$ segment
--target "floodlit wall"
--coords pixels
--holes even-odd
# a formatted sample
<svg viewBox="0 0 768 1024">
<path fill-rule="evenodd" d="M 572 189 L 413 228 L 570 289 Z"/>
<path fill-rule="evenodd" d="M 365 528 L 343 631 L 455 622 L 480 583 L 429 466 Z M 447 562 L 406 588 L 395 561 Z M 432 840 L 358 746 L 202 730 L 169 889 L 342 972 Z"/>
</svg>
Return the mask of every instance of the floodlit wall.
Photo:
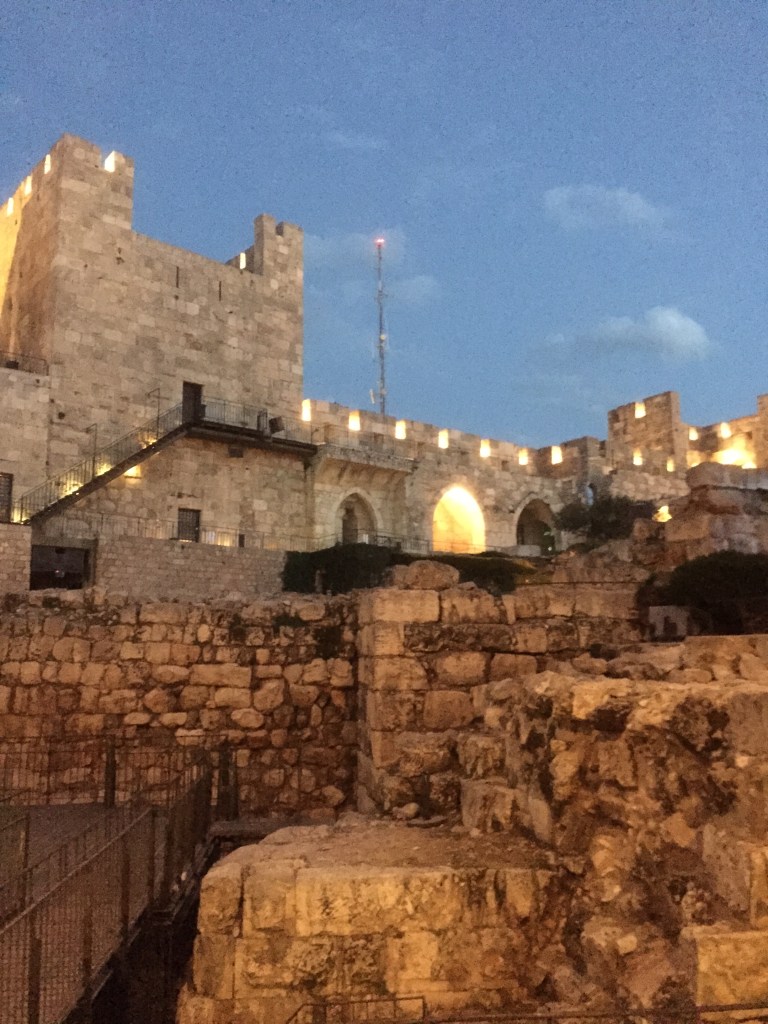
<svg viewBox="0 0 768 1024">
<path fill-rule="evenodd" d="M 281 411 L 298 406 L 302 389 L 302 232 L 265 215 L 256 220 L 248 265 L 242 269 L 189 253 L 131 231 L 133 162 L 116 152 L 105 159 L 95 145 L 66 135 L 51 149 L 49 173 L 37 167 L 25 202 L 14 196 L 14 214 L 7 216 L 8 203 L 0 211 L 6 229 L 0 237 L 0 281 L 5 290 L 0 331 L 8 348 L 52 362 L 49 455 L 50 471 L 59 472 L 90 453 L 94 437 L 85 430 L 94 424 L 104 442 L 151 417 L 159 401 L 164 408 L 181 401 L 182 381 L 200 383 L 211 396 Z"/>
</svg>

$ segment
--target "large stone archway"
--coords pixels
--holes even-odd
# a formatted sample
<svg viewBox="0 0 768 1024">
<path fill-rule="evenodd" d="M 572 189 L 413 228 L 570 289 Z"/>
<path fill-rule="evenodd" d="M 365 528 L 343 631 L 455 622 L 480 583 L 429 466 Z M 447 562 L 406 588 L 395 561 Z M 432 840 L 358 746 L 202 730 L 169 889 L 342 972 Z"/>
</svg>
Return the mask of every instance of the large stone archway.
<svg viewBox="0 0 768 1024">
<path fill-rule="evenodd" d="M 485 550 L 485 522 L 482 510 L 473 495 L 463 487 L 456 485 L 444 492 L 436 506 L 433 514 L 432 535 L 432 546 L 435 551 L 462 552 L 479 552 Z"/>
<path fill-rule="evenodd" d="M 538 547 L 540 554 L 549 554 L 555 552 L 556 544 L 554 517 L 549 505 L 540 499 L 534 498 L 525 505 L 519 514 L 516 527 L 516 538 L 518 547 L 533 549 Z"/>
</svg>

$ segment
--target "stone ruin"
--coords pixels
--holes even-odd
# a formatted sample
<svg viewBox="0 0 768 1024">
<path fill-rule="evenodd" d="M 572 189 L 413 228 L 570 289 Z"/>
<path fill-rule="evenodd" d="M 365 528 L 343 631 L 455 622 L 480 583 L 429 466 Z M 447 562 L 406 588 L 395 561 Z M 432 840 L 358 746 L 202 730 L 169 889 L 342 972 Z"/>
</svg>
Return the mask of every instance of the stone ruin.
<svg viewBox="0 0 768 1024">
<path fill-rule="evenodd" d="M 621 607 L 627 581 L 597 586 L 562 570 L 559 585 L 524 588 L 505 600 L 470 587 L 457 587 L 448 570 L 431 566 L 405 570 L 394 589 L 370 592 L 360 597 L 357 668 L 359 689 L 357 811 L 342 813 L 335 825 L 285 829 L 220 861 L 204 879 L 192 970 L 179 1002 L 178 1024 L 269 1024 L 285 1020 L 304 1003 L 387 996 L 425 1001 L 431 1012 L 639 1008 L 679 1012 L 703 1005 L 765 1002 L 768 995 L 768 875 L 766 864 L 768 761 L 764 738 L 768 721 L 768 636 L 696 637 L 666 646 L 636 642 L 630 606 Z M 593 620 L 583 616 L 590 603 L 616 607 L 612 643 L 599 644 Z M 510 630 L 522 628 L 521 638 L 509 647 Z"/>
</svg>

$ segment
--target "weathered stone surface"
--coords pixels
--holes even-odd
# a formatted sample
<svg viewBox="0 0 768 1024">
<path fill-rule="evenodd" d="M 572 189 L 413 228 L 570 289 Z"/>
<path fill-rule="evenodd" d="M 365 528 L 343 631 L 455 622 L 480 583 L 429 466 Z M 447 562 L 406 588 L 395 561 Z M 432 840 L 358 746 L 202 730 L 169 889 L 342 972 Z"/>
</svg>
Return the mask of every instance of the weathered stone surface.
<svg viewBox="0 0 768 1024">
<path fill-rule="evenodd" d="M 417 560 L 408 565 L 396 567 L 397 572 L 393 580 L 393 585 L 408 589 L 440 591 L 456 585 L 459 580 L 459 571 L 455 567 L 442 563 L 430 560 Z"/>
<path fill-rule="evenodd" d="M 425 694 L 423 716 L 424 727 L 428 729 L 443 730 L 462 727 L 467 725 L 474 719 L 474 711 L 470 696 L 467 692 L 452 690 L 433 690 Z"/>
</svg>

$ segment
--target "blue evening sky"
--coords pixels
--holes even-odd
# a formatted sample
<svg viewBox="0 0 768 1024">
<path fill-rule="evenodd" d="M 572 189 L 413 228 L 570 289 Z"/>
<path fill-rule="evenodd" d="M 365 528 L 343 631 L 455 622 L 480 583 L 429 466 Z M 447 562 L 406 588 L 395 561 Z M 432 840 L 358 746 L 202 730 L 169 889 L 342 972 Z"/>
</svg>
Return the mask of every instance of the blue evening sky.
<svg viewBox="0 0 768 1024">
<path fill-rule="evenodd" d="M 390 413 L 531 444 L 545 444 L 585 434 L 604 436 L 606 409 L 668 388 L 680 391 L 684 418 L 701 424 L 748 413 L 768 386 L 766 315 L 768 218 L 768 3 L 763 0 L 601 0 L 197 0 L 4 0 L 0 30 L 0 203 L 64 130 L 136 158 L 135 229 L 220 260 L 250 244 L 252 218 L 262 210 L 301 225 L 305 232 L 305 388 L 307 395 L 365 408 L 376 380 L 374 238 L 387 236 Z"/>
</svg>

